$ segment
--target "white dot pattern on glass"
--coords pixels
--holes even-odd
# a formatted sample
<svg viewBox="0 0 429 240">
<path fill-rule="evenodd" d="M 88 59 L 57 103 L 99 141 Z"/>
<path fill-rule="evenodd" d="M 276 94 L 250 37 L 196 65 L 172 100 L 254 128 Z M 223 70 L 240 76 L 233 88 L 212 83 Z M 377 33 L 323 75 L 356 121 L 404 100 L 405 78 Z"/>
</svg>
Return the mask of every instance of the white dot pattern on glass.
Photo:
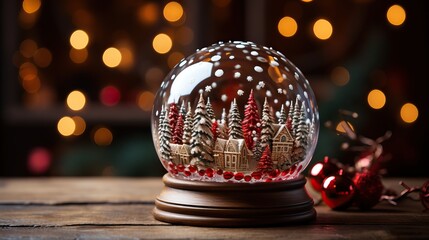
<svg viewBox="0 0 429 240">
<path fill-rule="evenodd" d="M 186 60 L 182 60 L 179 65 L 179 67 L 185 66 L 184 65 L 188 62 Z"/>
<path fill-rule="evenodd" d="M 247 78 L 246 78 L 248 82 L 249 82 L 253 81 L 253 77 L 251 76 L 247 76 Z"/>
<path fill-rule="evenodd" d="M 234 78 L 237 78 L 235 79 L 240 78 L 241 74 L 240 72 L 235 72 L 234 74 Z"/>
<path fill-rule="evenodd" d="M 251 54 L 253 56 L 258 56 L 258 52 L 256 51 L 252 51 Z"/>
<path fill-rule="evenodd" d="M 267 98 L 268 97 L 272 97 L 272 94 L 270 90 L 267 90 L 266 93 Z"/>
<path fill-rule="evenodd" d="M 278 104 L 279 100 L 278 102 L 278 99 L 274 99 L 274 103 L 277 104 Z"/>
<path fill-rule="evenodd" d="M 244 94 L 244 91 L 240 89 L 240 90 L 237 91 L 237 93 L 240 97 L 241 96 Z"/>
<path fill-rule="evenodd" d="M 254 69 L 255 71 L 260 73 L 264 71 L 263 70 L 262 67 L 258 66 L 255 66 Z"/>
<path fill-rule="evenodd" d="M 224 102 L 226 102 L 228 98 L 226 94 L 224 94 L 221 96 L 221 100 Z"/>
<path fill-rule="evenodd" d="M 215 62 L 220 60 L 221 58 L 221 56 L 219 55 L 215 55 L 211 57 L 211 61 Z"/>
<path fill-rule="evenodd" d="M 237 64 L 233 67 L 236 69 L 240 69 L 241 67 L 241 65 Z"/>
<path fill-rule="evenodd" d="M 219 69 L 215 71 L 215 76 L 217 77 L 221 77 L 224 73 L 225 72 L 221 69 Z"/>
<path fill-rule="evenodd" d="M 292 92 L 294 88 L 292 84 L 289 84 L 289 88 Z"/>
</svg>

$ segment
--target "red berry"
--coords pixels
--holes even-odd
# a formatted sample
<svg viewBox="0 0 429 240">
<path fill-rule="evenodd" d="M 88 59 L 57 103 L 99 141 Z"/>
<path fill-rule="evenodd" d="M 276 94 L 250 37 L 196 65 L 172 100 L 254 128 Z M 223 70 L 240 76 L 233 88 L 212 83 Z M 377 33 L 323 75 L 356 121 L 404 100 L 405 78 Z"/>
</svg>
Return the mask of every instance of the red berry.
<svg viewBox="0 0 429 240">
<path fill-rule="evenodd" d="M 191 164 L 188 168 L 191 173 L 192 171 L 192 173 L 197 171 L 197 170 L 196 166 L 192 165 Z"/>
<path fill-rule="evenodd" d="M 232 172 L 229 172 L 227 171 L 223 173 L 224 179 L 228 179 L 227 180 L 232 178 L 234 175 Z"/>
<path fill-rule="evenodd" d="M 285 170 L 281 172 L 281 176 L 287 176 L 285 175 L 289 174 L 289 169 Z"/>
<path fill-rule="evenodd" d="M 219 169 L 215 172 L 219 175 L 222 175 L 223 174 L 223 170 L 221 169 Z"/>
<path fill-rule="evenodd" d="M 238 181 L 243 179 L 244 178 L 244 174 L 240 172 L 238 173 L 236 173 L 234 177 L 236 181 L 237 180 Z"/>
<path fill-rule="evenodd" d="M 206 171 L 202 169 L 198 171 L 198 173 L 200 176 L 204 176 L 205 172 Z"/>
<path fill-rule="evenodd" d="M 214 173 L 213 169 L 212 168 L 208 168 L 204 171 L 206 171 L 206 176 L 211 177 L 209 178 L 213 177 Z"/>
<path fill-rule="evenodd" d="M 257 180 L 261 179 L 262 175 L 262 173 L 260 172 L 252 172 L 251 176 L 255 179 Z"/>
<path fill-rule="evenodd" d="M 265 182 L 272 182 L 272 179 L 271 178 L 267 178 L 266 180 L 265 178 Z"/>
<path fill-rule="evenodd" d="M 244 175 L 244 180 L 247 182 L 251 181 L 252 177 L 253 176 L 247 175 L 245 177 Z"/>
<path fill-rule="evenodd" d="M 179 172 L 183 172 L 185 168 L 182 164 L 178 164 L 180 165 L 177 165 L 177 169 Z"/>
<path fill-rule="evenodd" d="M 189 171 L 184 171 L 184 173 L 186 176 L 190 176 L 191 174 L 191 172 Z"/>
</svg>

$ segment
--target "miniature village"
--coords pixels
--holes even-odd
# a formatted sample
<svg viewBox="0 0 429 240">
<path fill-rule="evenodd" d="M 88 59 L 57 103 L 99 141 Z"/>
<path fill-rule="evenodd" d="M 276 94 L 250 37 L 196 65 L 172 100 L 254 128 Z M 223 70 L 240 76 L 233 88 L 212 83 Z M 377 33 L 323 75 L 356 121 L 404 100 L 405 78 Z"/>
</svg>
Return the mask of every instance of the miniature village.
<svg viewBox="0 0 429 240">
<path fill-rule="evenodd" d="M 207 178 L 218 175 L 226 179 L 244 180 L 248 182 L 265 178 L 269 179 L 292 174 L 296 169 L 299 163 L 305 159 L 314 130 L 314 118 L 311 120 L 306 117 L 305 110 L 305 104 L 297 98 L 295 102 L 289 104 L 287 113 L 283 103 L 275 121 L 273 114 L 274 110 L 265 99 L 261 115 L 260 114 L 252 91 L 251 91 L 244 110 L 244 115 L 242 119 L 235 98 L 231 103 L 228 113 L 223 109 L 220 120 L 216 118 L 209 97 L 205 101 L 201 93 L 198 103 L 193 111 L 189 101 L 186 105 L 183 101 L 180 109 L 175 102 L 162 107 L 159 117 L 158 132 L 159 143 L 158 144 L 161 160 L 171 174 L 183 177 L 190 176 L 194 174 Z"/>
</svg>

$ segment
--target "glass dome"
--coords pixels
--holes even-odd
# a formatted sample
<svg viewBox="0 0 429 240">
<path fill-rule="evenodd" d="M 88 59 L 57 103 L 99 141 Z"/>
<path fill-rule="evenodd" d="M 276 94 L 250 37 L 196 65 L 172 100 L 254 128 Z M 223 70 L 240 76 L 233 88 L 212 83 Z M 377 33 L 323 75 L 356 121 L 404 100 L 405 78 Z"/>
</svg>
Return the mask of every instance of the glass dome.
<svg viewBox="0 0 429 240">
<path fill-rule="evenodd" d="M 153 142 L 161 162 L 171 176 L 176 178 L 201 181 L 230 182 L 260 182 L 281 181 L 295 178 L 306 168 L 312 157 L 318 140 L 319 124 L 319 115 L 316 101 L 308 80 L 304 76 L 299 69 L 280 52 L 267 47 L 248 42 L 235 41 L 226 43 L 220 42 L 199 50 L 179 62 L 164 79 L 156 96 L 151 117 Z"/>
</svg>

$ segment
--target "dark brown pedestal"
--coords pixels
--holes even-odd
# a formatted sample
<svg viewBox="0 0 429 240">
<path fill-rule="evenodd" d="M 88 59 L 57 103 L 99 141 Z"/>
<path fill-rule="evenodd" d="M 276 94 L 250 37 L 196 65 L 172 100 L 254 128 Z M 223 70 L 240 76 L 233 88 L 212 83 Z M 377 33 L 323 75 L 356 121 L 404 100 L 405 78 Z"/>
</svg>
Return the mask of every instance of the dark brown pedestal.
<svg viewBox="0 0 429 240">
<path fill-rule="evenodd" d="M 316 211 L 313 207 L 313 200 L 308 194 L 305 188 L 306 179 L 302 176 L 293 180 L 280 182 L 260 183 L 224 183 L 191 181 L 176 179 L 165 173 L 163 180 L 165 186 L 156 199 L 153 214 L 155 219 L 173 224 L 199 226 L 220 227 L 239 227 L 256 226 L 283 225 L 301 223 L 306 223 L 315 219 L 316 215 Z"/>
</svg>

